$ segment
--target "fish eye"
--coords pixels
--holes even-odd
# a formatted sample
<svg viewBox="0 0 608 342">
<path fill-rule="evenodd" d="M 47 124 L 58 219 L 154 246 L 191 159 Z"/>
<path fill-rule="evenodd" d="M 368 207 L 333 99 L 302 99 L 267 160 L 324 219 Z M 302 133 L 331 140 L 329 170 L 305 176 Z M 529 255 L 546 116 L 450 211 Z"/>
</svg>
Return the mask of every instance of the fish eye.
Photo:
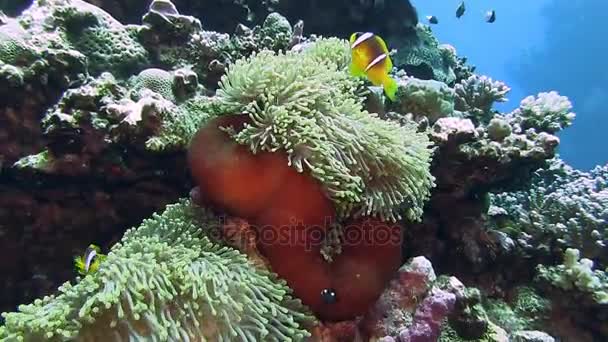
<svg viewBox="0 0 608 342">
<path fill-rule="evenodd" d="M 337 294 L 335 290 L 330 288 L 326 288 L 321 291 L 321 297 L 324 303 L 328 304 L 332 304 L 336 302 L 337 302 Z"/>
</svg>

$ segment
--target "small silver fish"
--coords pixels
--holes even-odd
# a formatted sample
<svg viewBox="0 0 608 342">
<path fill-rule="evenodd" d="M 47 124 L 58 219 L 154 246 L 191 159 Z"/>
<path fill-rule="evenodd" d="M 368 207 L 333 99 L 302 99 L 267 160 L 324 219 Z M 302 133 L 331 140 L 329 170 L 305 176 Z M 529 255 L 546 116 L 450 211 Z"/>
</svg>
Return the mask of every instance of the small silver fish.
<svg viewBox="0 0 608 342">
<path fill-rule="evenodd" d="M 435 16 L 426 16 L 426 18 L 430 24 L 438 24 L 438 22 L 439 22 L 437 17 Z"/>
<path fill-rule="evenodd" d="M 496 18 L 495 10 L 490 10 L 492 11 L 487 11 L 485 17 L 486 22 L 491 23 L 495 22 Z"/>
<path fill-rule="evenodd" d="M 465 11 L 466 10 L 464 1 L 462 1 L 459 5 L 456 11 L 456 17 L 459 18 L 464 15 Z"/>
</svg>

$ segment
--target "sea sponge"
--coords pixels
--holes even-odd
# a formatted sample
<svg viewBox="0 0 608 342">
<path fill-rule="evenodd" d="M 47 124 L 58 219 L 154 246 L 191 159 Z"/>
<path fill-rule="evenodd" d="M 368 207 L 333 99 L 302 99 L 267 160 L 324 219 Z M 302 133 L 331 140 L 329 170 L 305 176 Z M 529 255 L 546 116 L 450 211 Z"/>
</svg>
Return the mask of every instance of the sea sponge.
<svg viewBox="0 0 608 342">
<path fill-rule="evenodd" d="M 288 52 L 284 54 L 265 51 L 246 59 L 240 60 L 231 65 L 226 75 L 222 77 L 217 96 L 227 113 L 242 113 L 252 118 L 252 123 L 233 136 L 236 141 L 249 147 L 252 152 L 284 150 L 288 156 L 289 164 L 301 173 L 306 169 L 323 184 L 326 192 L 334 202 L 340 216 L 372 215 L 384 220 L 396 220 L 403 216 L 413 220 L 420 218 L 423 206 L 434 183 L 430 172 L 431 144 L 426 134 L 417 132 L 417 126 L 413 123 L 399 124 L 379 119 L 377 115 L 363 111 L 360 81 L 349 76 L 342 64 L 345 55 L 336 62 L 332 59 L 326 59 L 327 51 L 342 51 L 343 41 L 336 40 L 336 49 L 306 49 L 303 53 Z M 323 40 L 314 44 L 328 43 Z"/>
<path fill-rule="evenodd" d="M 127 231 L 121 241 L 114 246 L 96 272 L 81 279 L 75 284 L 66 283 L 59 288 L 59 293 L 20 307 L 19 312 L 2 314 L 7 322 L 0 332 L 0 339 L 35 341 L 57 341 L 72 339 L 91 341 L 124 340 L 169 340 L 254 341 L 258 340 L 291 341 L 302 340 L 310 334 L 303 327 L 313 321 L 300 302 L 291 298 L 289 289 L 271 273 L 257 268 L 249 263 L 246 256 L 233 249 L 219 245 L 208 238 L 221 221 L 208 210 L 193 206 L 188 202 L 183 200 L 166 208 L 164 213 L 145 220 L 140 227 Z"/>
</svg>

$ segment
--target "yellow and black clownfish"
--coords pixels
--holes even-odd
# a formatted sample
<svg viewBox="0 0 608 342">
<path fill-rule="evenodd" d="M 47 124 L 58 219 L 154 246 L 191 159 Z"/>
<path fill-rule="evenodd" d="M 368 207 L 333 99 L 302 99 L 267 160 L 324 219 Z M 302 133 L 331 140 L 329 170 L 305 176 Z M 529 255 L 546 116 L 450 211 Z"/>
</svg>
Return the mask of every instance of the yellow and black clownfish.
<svg viewBox="0 0 608 342">
<path fill-rule="evenodd" d="M 75 263 L 75 267 L 77 271 L 81 276 L 85 276 L 88 274 L 96 272 L 98 270 L 99 266 L 105 259 L 106 255 L 101 254 L 101 248 L 91 243 L 83 255 L 78 256 L 74 258 Z"/>
<path fill-rule="evenodd" d="M 364 33 L 358 32 L 352 34 L 350 38 L 350 43 L 352 58 L 350 66 L 350 72 L 353 76 L 358 77 L 366 76 L 372 84 L 379 86 L 383 86 L 386 96 L 393 102 L 397 89 L 397 82 L 387 74 L 391 71 L 393 66 L 386 43 L 378 36 L 369 32 Z"/>
</svg>

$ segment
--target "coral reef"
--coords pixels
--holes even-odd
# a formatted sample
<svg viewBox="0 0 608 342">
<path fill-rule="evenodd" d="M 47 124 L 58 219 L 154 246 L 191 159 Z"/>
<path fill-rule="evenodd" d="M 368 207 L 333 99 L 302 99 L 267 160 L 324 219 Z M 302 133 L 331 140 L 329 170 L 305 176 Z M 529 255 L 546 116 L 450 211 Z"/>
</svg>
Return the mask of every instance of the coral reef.
<svg viewBox="0 0 608 342">
<path fill-rule="evenodd" d="M 532 96 L 527 97 L 521 101 L 519 108 L 509 115 L 518 123 L 522 130 L 526 130 L 532 128 L 540 132 L 547 132 L 553 134 L 571 125 L 575 117 L 574 113 L 570 112 L 572 105 L 568 98 L 560 95 L 555 91 L 545 93 L 539 93 L 536 97 Z"/>
<path fill-rule="evenodd" d="M 0 1 L 0 8 L 19 17 L 0 16 L 0 237 L 1 263 L 0 309 L 8 311 L 0 331 L 1 338 L 33 340 L 100 339 L 101 331 L 129 339 L 288 340 L 349 341 L 355 340 L 410 341 L 420 340 L 461 341 L 606 340 L 606 319 L 607 167 L 599 167 L 589 172 L 576 171 L 556 159 L 559 132 L 573 123 L 572 103 L 554 91 L 525 98 L 517 109 L 504 115 L 493 108 L 494 103 L 505 101 L 509 86 L 476 73 L 454 47 L 439 43 L 428 26 L 420 24 L 409 1 L 187 1 L 36 0 L 23 11 L 20 3 Z M 387 102 L 378 89 L 347 74 L 351 51 L 344 38 L 354 30 L 378 32 L 390 45 L 398 87 L 396 102 Z M 96 269 L 73 281 L 72 259 L 92 243 L 109 252 Z M 394 244 L 364 239 L 370 235 L 399 240 Z M 191 196 L 197 207 L 182 199 L 195 183 Z M 272 234 L 294 239 L 276 243 Z M 141 221 L 175 202 L 160 215 Z"/>
<path fill-rule="evenodd" d="M 486 123 L 495 115 L 491 112 L 494 102 L 503 102 L 507 101 L 505 96 L 511 89 L 502 82 L 494 81 L 486 76 L 473 75 L 465 80 L 463 80 L 454 86 L 455 96 L 455 109 L 467 113 L 466 117 L 471 119 L 475 124 Z"/>
<path fill-rule="evenodd" d="M 593 261 L 586 258 L 580 259 L 580 251 L 569 247 L 565 252 L 563 265 L 548 267 L 539 264 L 539 277 L 555 286 L 565 290 L 575 290 L 590 294 L 594 301 L 600 304 L 604 304 L 608 303 L 608 277 L 604 271 L 598 270 L 593 270 Z"/>
<path fill-rule="evenodd" d="M 554 266 L 537 265 L 538 274 L 536 278 L 543 290 L 552 301 L 554 317 L 559 317 L 554 328 L 563 336 L 575 336 L 581 340 L 589 341 L 598 339 L 602 340 L 608 338 L 608 312 L 607 308 L 608 298 L 608 276 L 604 270 L 596 269 L 592 260 L 580 257 L 580 253 L 577 249 L 569 248 L 564 253 L 563 264 Z M 575 326 L 583 327 L 583 333 L 572 331 Z M 574 311 L 578 314 L 570 314 Z"/>
<path fill-rule="evenodd" d="M 205 29 L 222 32 L 231 32 L 238 24 L 255 25 L 261 24 L 269 13 L 276 12 L 283 14 L 293 23 L 302 20 L 307 23 L 308 30 L 312 33 L 328 36 L 328 35 L 346 37 L 355 31 L 361 31 L 365 30 L 378 32 L 385 36 L 390 34 L 399 35 L 409 30 L 419 22 L 416 11 L 409 0 L 365 1 L 354 3 L 342 0 L 330 3 L 312 0 L 295 1 L 291 0 L 265 0 L 261 1 L 245 0 L 224 1 L 220 0 L 208 0 L 197 2 L 174 0 L 175 7 L 180 11 L 203 19 Z M 137 23 L 146 10 L 147 2 L 124 2 L 113 0 L 90 0 L 90 2 L 108 11 L 116 18 L 124 22 Z M 214 16 L 209 14 L 222 12 L 222 16 Z"/>
<path fill-rule="evenodd" d="M 106 246 L 116 240 L 128 225 L 134 225 L 155 211 L 174 201 L 188 190 L 184 157 L 167 153 L 161 155 L 146 151 L 147 135 L 162 128 L 152 125 L 158 112 L 168 103 L 161 99 L 146 98 L 141 106 L 132 108 L 131 117 L 144 117 L 143 122 L 131 124 L 124 121 L 126 113 L 114 109 L 122 108 L 116 102 L 127 92 L 109 75 L 103 75 L 65 93 L 56 105 L 49 110 L 39 124 L 47 147 L 39 152 L 20 159 L 10 168 L 4 165 L 0 199 L 1 209 L 3 258 L 8 262 L 2 268 L 4 277 L 2 303 L 3 308 L 15 307 L 18 293 L 30 299 L 46 294 L 73 274 L 68 267 L 75 253 L 81 253 L 87 241 Z"/>
<path fill-rule="evenodd" d="M 43 48 L 53 48 L 74 49 L 85 55 L 88 60 L 88 70 L 95 75 L 105 71 L 114 72 L 118 74 L 126 74 L 145 66 L 148 61 L 147 53 L 143 46 L 135 39 L 135 33 L 133 29 L 123 25 L 101 9 L 79 0 L 55 0 L 53 1 L 35 1 L 20 17 L 20 22 L 28 28 L 28 32 L 32 33 L 32 42 L 35 46 Z M 50 22 L 54 25 L 49 27 L 46 22 Z"/>
<path fill-rule="evenodd" d="M 607 196 L 608 182 L 606 166 L 597 168 L 587 173 L 575 170 L 558 159 L 551 161 L 550 166 L 536 171 L 528 188 L 519 191 L 499 193 L 491 196 L 492 205 L 489 212 L 494 228 L 508 234 L 519 246 L 518 250 L 531 255 L 548 254 L 555 258 L 561 257 L 561 251 L 568 247 L 579 249 L 584 257 L 594 259 L 604 266 L 608 265 L 607 253 L 608 235 Z"/>
<path fill-rule="evenodd" d="M 432 80 L 422 80 L 414 78 L 408 78 L 404 80 L 402 78 L 398 83 L 398 91 L 401 93 L 397 96 L 397 100 L 388 109 L 400 113 L 410 113 L 414 114 L 416 119 L 423 117 L 427 119 L 430 124 L 435 123 L 438 119 L 452 115 L 454 111 L 454 102 L 455 96 L 454 91 L 444 83 Z"/>
<path fill-rule="evenodd" d="M 458 62 L 455 48 L 449 45 L 441 45 L 433 35 L 430 27 L 422 24 L 418 24 L 415 29 L 407 34 L 387 38 L 389 45 L 399 47 L 393 58 L 394 65 L 399 68 L 405 70 L 407 74 L 423 80 L 433 79 L 451 85 L 456 81 L 455 69 L 457 68 Z"/>
<path fill-rule="evenodd" d="M 550 318 L 551 308 L 551 302 L 547 299 L 539 295 L 538 291 L 531 287 L 525 286 L 514 289 L 514 294 L 509 304 L 501 299 L 489 299 L 484 302 L 484 307 L 488 317 L 509 332 L 515 334 L 519 331 L 527 331 L 543 328 L 543 323 Z"/>
</svg>

